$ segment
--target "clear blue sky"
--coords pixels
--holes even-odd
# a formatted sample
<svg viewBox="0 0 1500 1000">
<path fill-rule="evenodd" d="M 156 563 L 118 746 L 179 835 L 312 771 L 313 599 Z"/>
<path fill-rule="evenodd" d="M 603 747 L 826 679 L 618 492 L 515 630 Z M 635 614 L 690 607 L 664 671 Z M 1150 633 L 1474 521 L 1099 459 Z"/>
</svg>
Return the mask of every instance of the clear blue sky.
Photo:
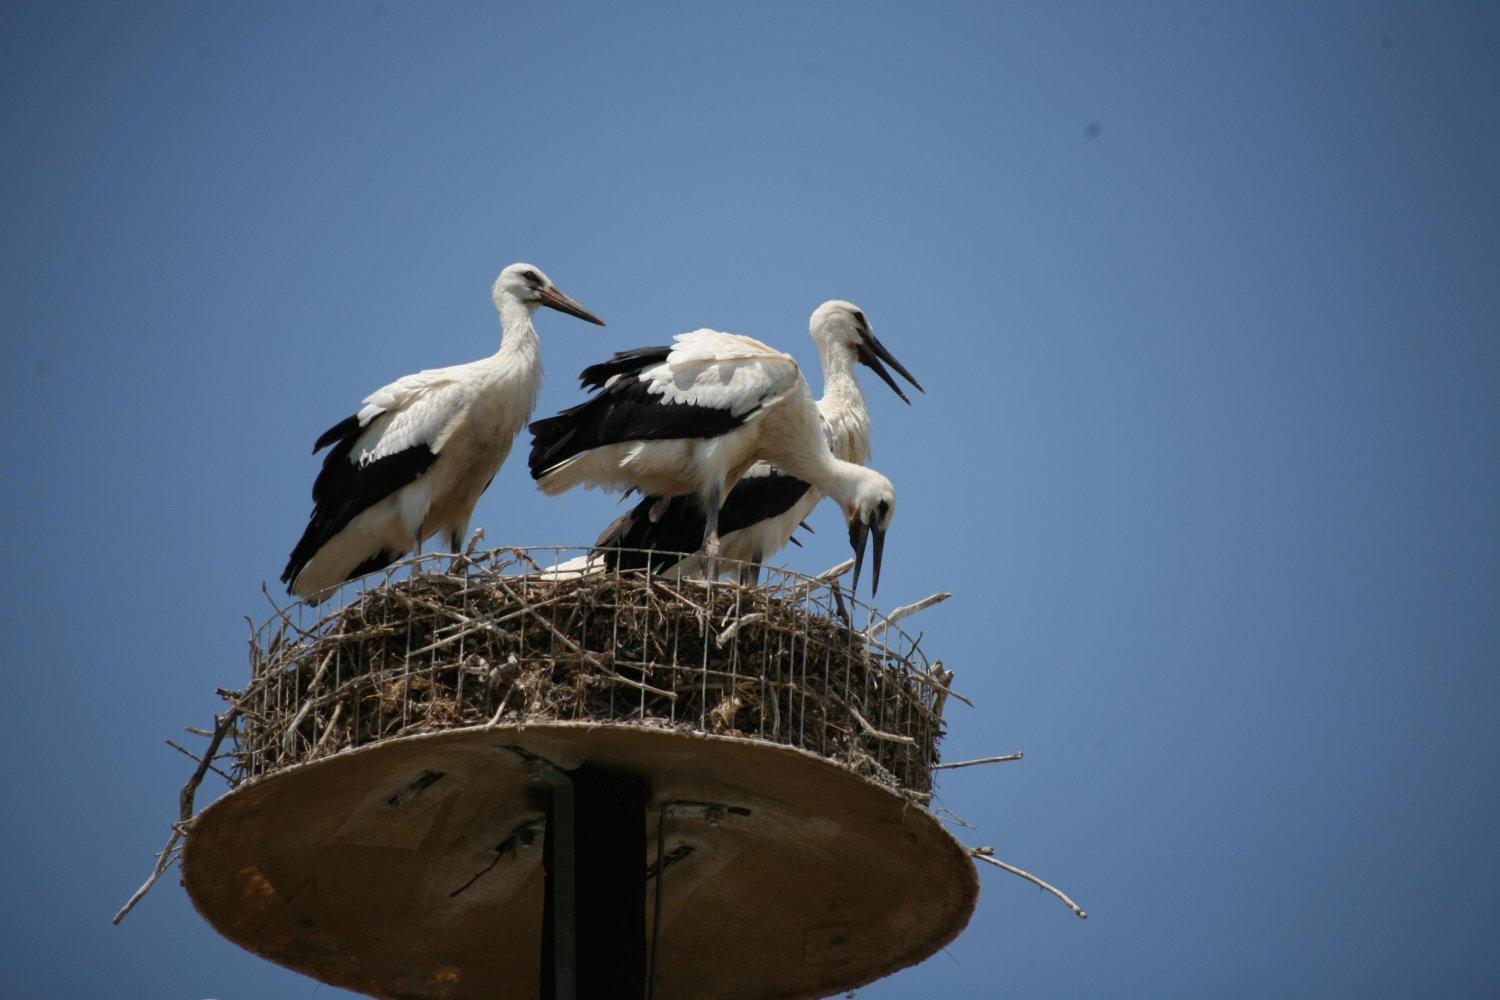
<svg viewBox="0 0 1500 1000">
<path fill-rule="evenodd" d="M 1084 924 L 1022 882 L 988 869 L 974 922 L 949 952 L 860 994 L 869 997 L 1495 996 L 1500 645 L 1500 8 L 1489 4 L 419 5 L 387 1 L 283 5 L 6 3 L 0 7 L 0 298 L 4 303 L 4 756 L 7 784 L 0 955 L 8 995 L 92 998 L 313 997 L 316 986 L 221 942 L 167 881 L 118 930 L 107 923 L 161 844 L 187 764 L 161 742 L 216 710 L 213 689 L 244 678 L 244 630 L 307 516 L 313 437 L 394 375 L 492 352 L 498 331 L 487 288 L 504 264 L 528 259 L 611 324 L 603 331 L 551 313 L 540 318 L 549 377 L 541 412 L 577 400 L 573 372 L 611 352 L 705 325 L 755 334 L 814 362 L 805 319 L 823 298 L 852 298 L 929 390 L 908 409 L 871 379 L 876 459 L 901 493 L 881 595 L 893 605 L 947 586 L 958 595 L 921 624 L 978 708 L 952 713 L 952 757 L 1025 749 L 1026 761 L 946 777 L 941 799 L 981 831 L 963 835 L 1070 889 L 1092 914 Z M 543 499 L 513 457 L 479 505 L 475 521 L 498 543 L 587 542 L 615 508 L 599 493 Z M 842 557 L 838 515 L 823 509 L 815 544 L 789 561 L 815 571 Z"/>
</svg>

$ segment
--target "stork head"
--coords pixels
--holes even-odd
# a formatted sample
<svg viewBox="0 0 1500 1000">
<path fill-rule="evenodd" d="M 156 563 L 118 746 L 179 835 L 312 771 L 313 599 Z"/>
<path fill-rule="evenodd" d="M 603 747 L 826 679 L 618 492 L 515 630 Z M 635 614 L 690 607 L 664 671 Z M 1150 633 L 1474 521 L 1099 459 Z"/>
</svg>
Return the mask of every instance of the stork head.
<svg viewBox="0 0 1500 1000">
<path fill-rule="evenodd" d="M 851 547 L 855 555 L 853 589 L 857 589 L 867 541 L 873 535 L 872 582 L 872 598 L 878 590 L 885 535 L 894 515 L 895 505 L 895 490 L 889 479 L 874 470 L 859 467 L 859 480 L 852 496 L 845 509 Z"/>
<path fill-rule="evenodd" d="M 901 399 L 909 404 L 909 400 L 882 362 L 887 363 L 918 391 L 926 392 L 904 367 L 875 336 L 864 312 L 852 303 L 841 300 L 829 300 L 818 307 L 812 315 L 809 326 L 812 337 L 825 358 L 832 352 L 845 352 L 872 369 Z"/>
<path fill-rule="evenodd" d="M 493 284 L 492 297 L 497 309 L 502 309 L 506 299 L 520 302 L 533 312 L 540 306 L 546 306 L 603 327 L 604 321 L 557 288 L 539 267 L 525 263 L 515 263 L 504 269 Z"/>
</svg>

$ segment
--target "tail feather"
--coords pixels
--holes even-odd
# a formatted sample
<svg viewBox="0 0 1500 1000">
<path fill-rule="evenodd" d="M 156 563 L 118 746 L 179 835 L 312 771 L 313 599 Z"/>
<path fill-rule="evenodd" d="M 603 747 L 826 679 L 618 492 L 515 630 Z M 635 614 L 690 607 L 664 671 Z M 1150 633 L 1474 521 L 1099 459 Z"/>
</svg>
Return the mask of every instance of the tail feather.
<svg viewBox="0 0 1500 1000">
<path fill-rule="evenodd" d="M 604 550 L 605 564 L 612 569 L 645 569 L 648 565 L 654 570 L 667 570 L 701 547 L 706 520 L 698 501 L 692 497 L 659 498 L 647 496 L 609 525 L 596 541 L 595 547 Z M 663 501 L 665 506 L 659 519 L 653 522 L 651 515 L 652 508 Z"/>
</svg>

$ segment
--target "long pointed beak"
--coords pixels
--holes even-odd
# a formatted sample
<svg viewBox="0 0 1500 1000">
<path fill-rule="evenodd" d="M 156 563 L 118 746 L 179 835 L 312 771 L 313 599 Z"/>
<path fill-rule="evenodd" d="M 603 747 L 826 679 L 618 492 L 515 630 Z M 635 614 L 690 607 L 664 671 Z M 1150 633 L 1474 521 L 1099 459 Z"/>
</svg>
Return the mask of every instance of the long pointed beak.
<svg viewBox="0 0 1500 1000">
<path fill-rule="evenodd" d="M 886 362 L 919 391 L 925 393 L 924 389 L 907 370 L 871 332 L 865 332 L 857 349 L 858 360 L 875 371 L 880 378 L 905 402 L 909 405 L 910 401 L 881 362 Z"/>
<path fill-rule="evenodd" d="M 873 537 L 872 584 L 871 597 L 874 598 L 878 590 L 886 531 L 881 528 L 872 528 L 871 533 Z"/>
<path fill-rule="evenodd" d="M 851 593 L 857 593 L 859 579 L 870 529 L 863 522 L 856 519 L 849 524 L 849 534 L 850 542 L 855 554 L 855 561 L 851 589 Z"/>
<path fill-rule="evenodd" d="M 548 285 L 539 291 L 539 299 L 542 304 L 561 312 L 574 316 L 587 322 L 602 326 L 606 326 L 605 322 L 555 286 Z"/>
</svg>

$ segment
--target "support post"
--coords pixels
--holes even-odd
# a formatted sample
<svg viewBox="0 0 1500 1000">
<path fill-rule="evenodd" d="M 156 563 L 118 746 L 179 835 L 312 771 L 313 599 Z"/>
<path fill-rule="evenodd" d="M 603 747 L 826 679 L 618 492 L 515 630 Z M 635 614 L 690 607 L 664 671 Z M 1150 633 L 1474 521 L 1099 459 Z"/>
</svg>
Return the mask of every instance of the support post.
<svg viewBox="0 0 1500 1000">
<path fill-rule="evenodd" d="M 570 773 L 548 768 L 547 780 L 551 791 L 543 856 L 546 879 L 543 921 L 541 997 L 545 1000 L 643 1000 L 645 993 L 646 952 L 645 927 L 646 852 L 645 789 L 628 779 L 586 765 Z"/>
</svg>

